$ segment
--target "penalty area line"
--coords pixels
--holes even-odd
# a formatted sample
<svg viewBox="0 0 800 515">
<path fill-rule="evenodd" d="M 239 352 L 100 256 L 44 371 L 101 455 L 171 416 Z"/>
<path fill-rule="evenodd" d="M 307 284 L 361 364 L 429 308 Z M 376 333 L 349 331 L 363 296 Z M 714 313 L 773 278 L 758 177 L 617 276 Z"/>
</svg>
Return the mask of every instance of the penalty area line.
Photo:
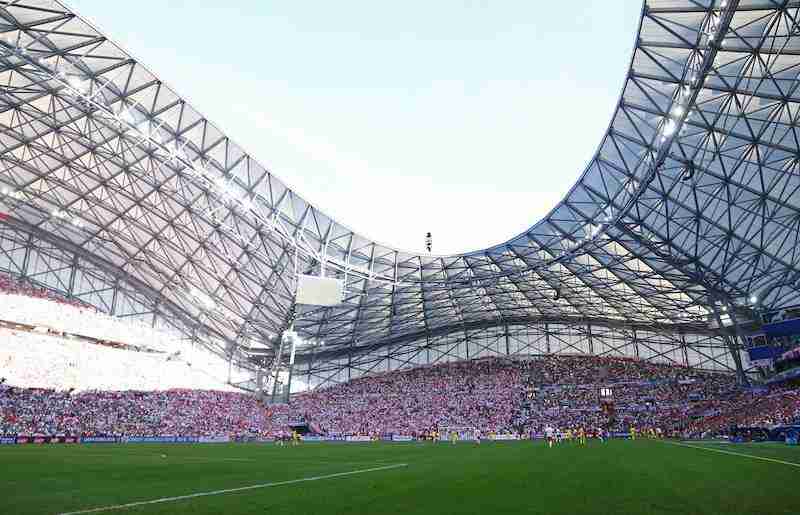
<svg viewBox="0 0 800 515">
<path fill-rule="evenodd" d="M 777 459 L 764 457 L 741 453 L 721 449 L 717 449 L 709 447 L 673 442 L 661 442 L 666 444 L 689 448 L 697 449 L 712 452 L 714 452 L 736 456 L 749 458 L 757 460 L 765 461 L 787 465 L 795 467 L 800 467 L 800 463 L 790 462 Z"/>
<path fill-rule="evenodd" d="M 139 506 L 157 504 L 195 498 L 225 494 L 258 489 L 292 484 L 336 478 L 405 467 L 409 465 L 405 463 L 400 463 L 376 467 L 296 479 L 251 485 L 248 486 L 196 493 L 178 496 L 161 498 L 116 505 L 114 505 L 60 513 L 57 515 L 76 515 L 108 511 L 119 510 Z"/>
</svg>

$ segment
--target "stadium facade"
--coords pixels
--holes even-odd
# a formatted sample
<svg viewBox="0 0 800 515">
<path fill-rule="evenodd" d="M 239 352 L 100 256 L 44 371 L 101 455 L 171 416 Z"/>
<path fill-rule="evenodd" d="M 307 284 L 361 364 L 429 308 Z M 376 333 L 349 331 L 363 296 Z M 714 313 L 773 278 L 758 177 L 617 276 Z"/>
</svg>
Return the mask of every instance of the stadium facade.
<svg viewBox="0 0 800 515">
<path fill-rule="evenodd" d="M 644 5 L 628 74 L 610 125 L 590 163 L 565 198 L 523 234 L 487 249 L 451 256 L 405 252 L 363 237 L 313 206 L 245 152 L 156 75 L 73 11 L 55 0 L 0 1 L 0 269 L 87 302 L 112 315 L 133 318 L 177 330 L 226 359 L 256 367 L 269 361 L 280 336 L 290 326 L 313 345 L 298 351 L 294 374 L 313 387 L 376 372 L 465 357 L 572 353 L 624 356 L 718 370 L 747 372 L 742 353 L 748 332 L 764 317 L 800 303 L 800 162 L 799 145 L 800 2 L 759 0 L 649 0 Z M 294 303 L 297 273 L 322 274 L 346 281 L 344 302 L 336 307 L 314 308 Z"/>
</svg>

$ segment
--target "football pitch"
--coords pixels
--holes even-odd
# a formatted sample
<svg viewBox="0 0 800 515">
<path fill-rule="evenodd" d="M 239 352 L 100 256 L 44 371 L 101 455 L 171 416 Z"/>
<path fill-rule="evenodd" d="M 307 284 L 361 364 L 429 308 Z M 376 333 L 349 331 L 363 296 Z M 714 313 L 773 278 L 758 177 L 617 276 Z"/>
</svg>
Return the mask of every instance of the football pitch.
<svg viewBox="0 0 800 515">
<path fill-rule="evenodd" d="M 550 450 L 542 442 L 457 443 L 368 443 L 358 444 L 306 443 L 296 448 L 262 444 L 207 444 L 203 445 L 105 444 L 0 447 L 0 514 L 132 513 L 137 514 L 452 514 L 573 514 L 797 514 L 800 500 L 800 448 L 776 444 L 697 444 L 692 447 L 657 441 L 633 441 L 591 442 L 585 447 L 565 443 Z"/>
</svg>

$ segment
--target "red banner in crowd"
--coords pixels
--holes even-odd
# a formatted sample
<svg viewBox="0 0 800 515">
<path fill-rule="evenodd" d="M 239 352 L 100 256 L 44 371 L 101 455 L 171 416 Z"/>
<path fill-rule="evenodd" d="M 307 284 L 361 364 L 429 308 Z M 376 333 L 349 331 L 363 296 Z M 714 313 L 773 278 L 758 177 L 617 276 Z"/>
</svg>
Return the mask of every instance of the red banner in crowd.
<svg viewBox="0 0 800 515">
<path fill-rule="evenodd" d="M 74 444 L 79 442 L 78 437 L 68 436 L 52 436 L 34 435 L 32 436 L 17 436 L 15 439 L 17 444 Z M 14 437 L 5 437 L 3 443 L 13 443 L 10 441 Z"/>
</svg>

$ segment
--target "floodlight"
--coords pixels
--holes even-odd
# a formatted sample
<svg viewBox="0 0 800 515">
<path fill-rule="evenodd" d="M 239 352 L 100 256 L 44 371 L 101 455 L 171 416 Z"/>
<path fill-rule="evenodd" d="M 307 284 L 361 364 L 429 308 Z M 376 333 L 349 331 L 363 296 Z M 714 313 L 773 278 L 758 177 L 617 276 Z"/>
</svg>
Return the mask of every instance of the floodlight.
<svg viewBox="0 0 800 515">
<path fill-rule="evenodd" d="M 676 131 L 677 127 L 677 125 L 675 121 L 671 119 L 668 119 L 665 123 L 663 127 L 663 135 L 666 136 L 671 136 Z"/>
</svg>

